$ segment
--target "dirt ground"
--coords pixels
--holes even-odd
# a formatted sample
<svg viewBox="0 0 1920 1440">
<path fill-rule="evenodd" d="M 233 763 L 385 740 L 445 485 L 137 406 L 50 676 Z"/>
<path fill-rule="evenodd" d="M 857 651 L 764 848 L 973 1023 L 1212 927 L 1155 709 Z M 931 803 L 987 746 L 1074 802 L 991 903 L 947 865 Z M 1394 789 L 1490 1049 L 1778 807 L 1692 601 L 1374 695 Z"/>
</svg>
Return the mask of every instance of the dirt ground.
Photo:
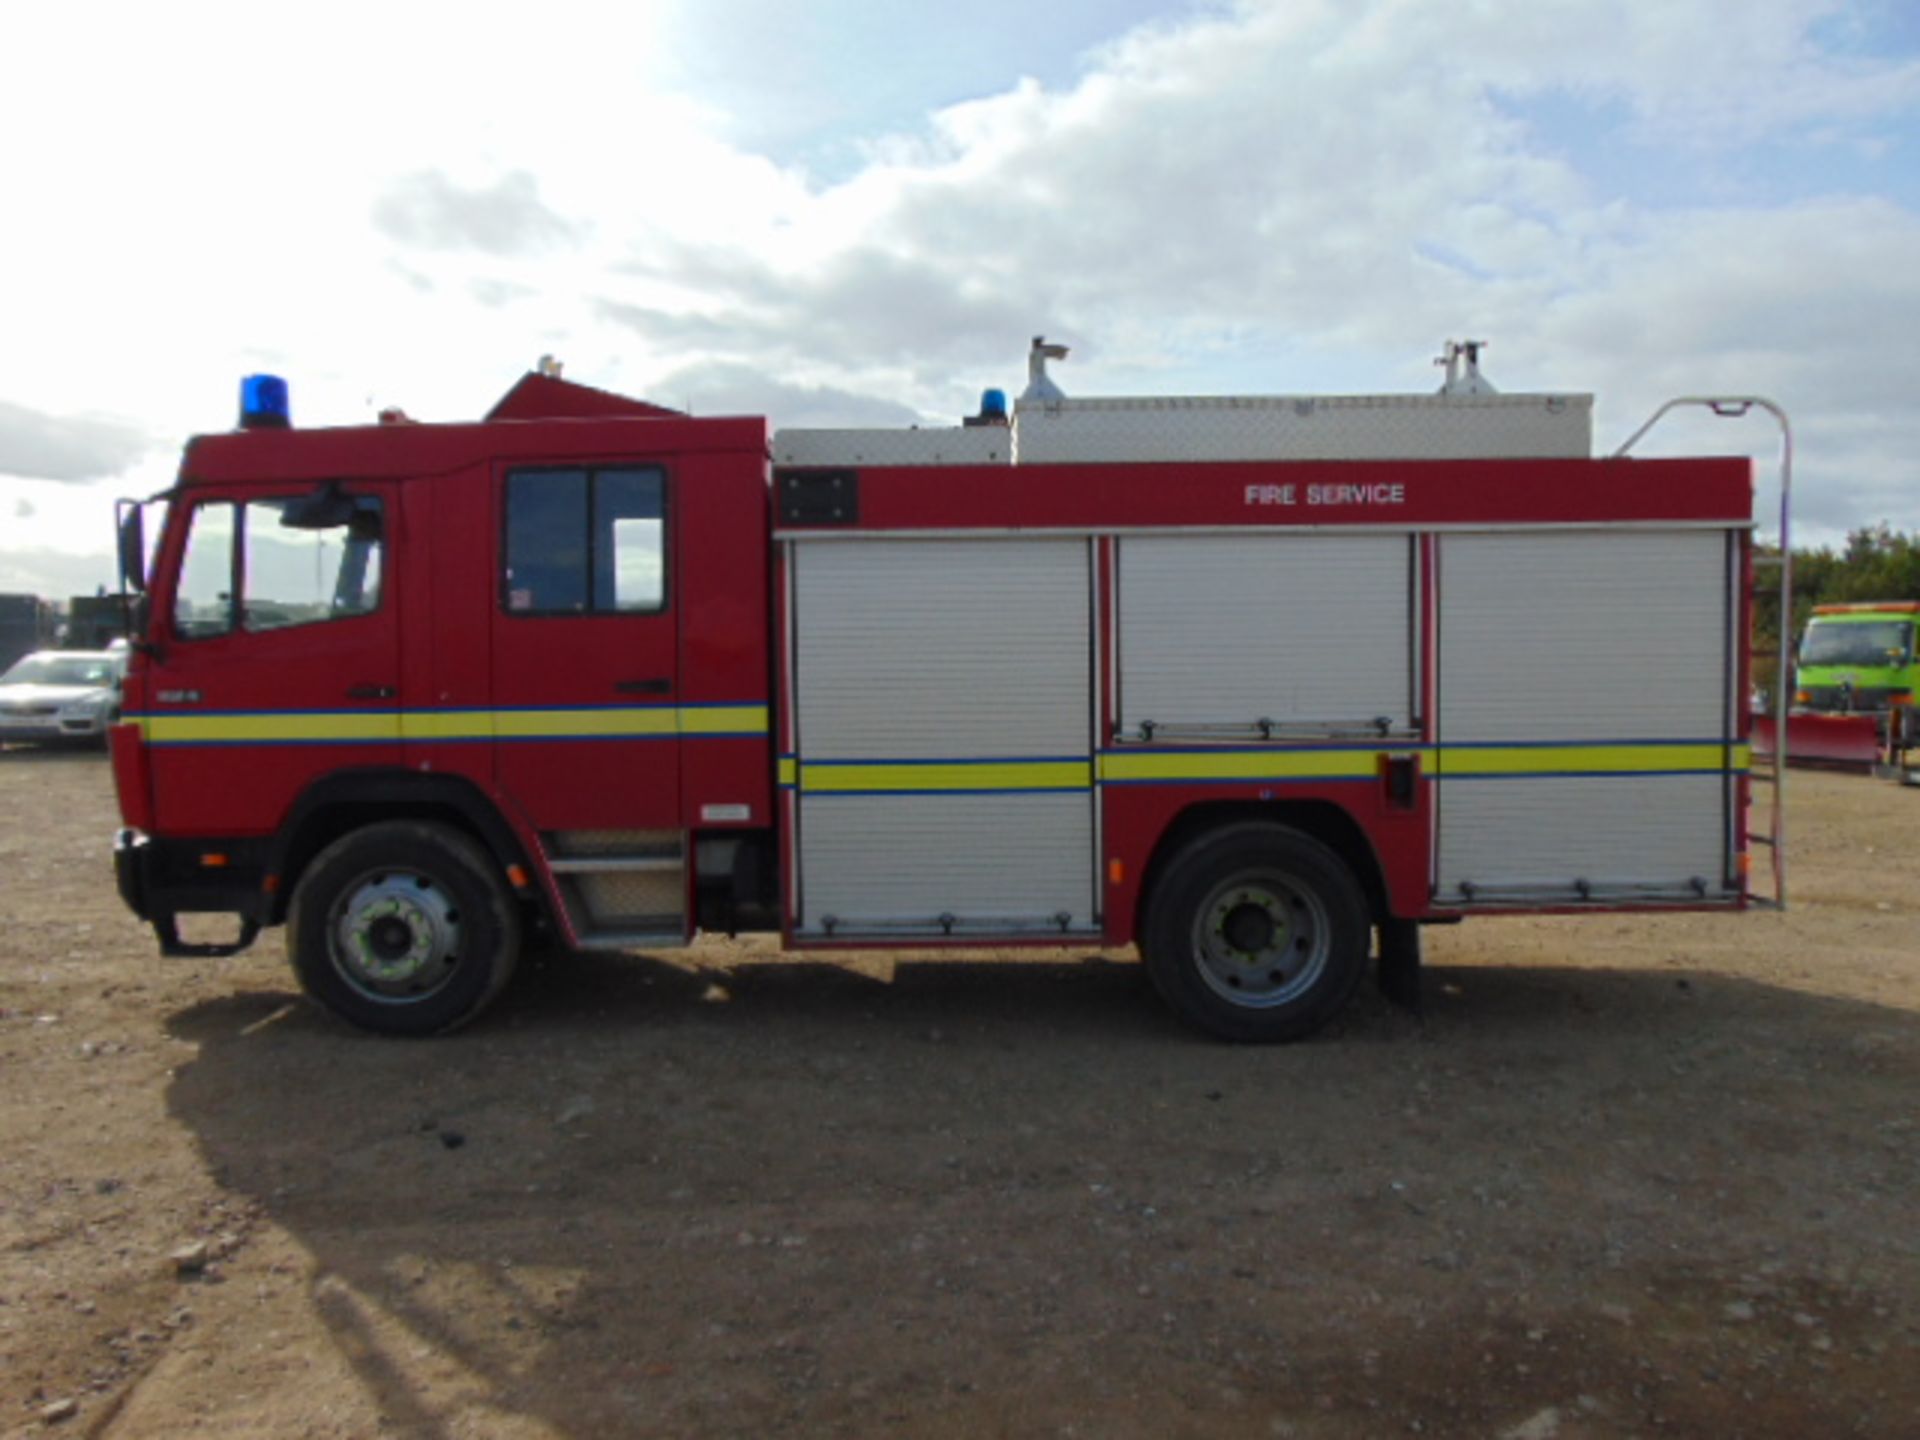
<svg viewBox="0 0 1920 1440">
<path fill-rule="evenodd" d="M 0 752 L 0 1434 L 305 1436 L 910 1435 L 959 1436 L 1915 1436 L 1920 1425 L 1920 791 L 1855 777 L 1795 777 L 1792 914 L 1484 921 L 1429 933 L 1428 1013 L 1418 1021 L 1368 993 L 1334 1030 L 1305 1045 L 1256 1051 L 1210 1043 L 1175 1025 L 1122 956 L 1047 961 L 795 963 L 748 944 L 707 943 L 675 961 L 562 958 L 531 968 L 495 1011 L 457 1038 L 413 1043 L 357 1034 L 298 1000 L 276 934 L 236 961 L 164 961 L 112 891 L 112 784 L 97 754 Z"/>
</svg>

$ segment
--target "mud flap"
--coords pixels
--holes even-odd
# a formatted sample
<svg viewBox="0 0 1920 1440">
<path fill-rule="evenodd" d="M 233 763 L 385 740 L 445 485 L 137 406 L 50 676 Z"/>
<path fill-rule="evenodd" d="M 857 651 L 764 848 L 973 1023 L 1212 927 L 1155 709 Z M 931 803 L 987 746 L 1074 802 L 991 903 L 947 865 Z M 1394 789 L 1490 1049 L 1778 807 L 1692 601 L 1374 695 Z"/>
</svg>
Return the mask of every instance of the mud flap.
<svg viewBox="0 0 1920 1440">
<path fill-rule="evenodd" d="M 1387 918 L 1377 924 L 1378 948 L 1377 972 L 1380 989 L 1388 1002 L 1418 1016 L 1423 1011 L 1421 971 L 1422 967 L 1420 927 L 1411 920 Z"/>
</svg>

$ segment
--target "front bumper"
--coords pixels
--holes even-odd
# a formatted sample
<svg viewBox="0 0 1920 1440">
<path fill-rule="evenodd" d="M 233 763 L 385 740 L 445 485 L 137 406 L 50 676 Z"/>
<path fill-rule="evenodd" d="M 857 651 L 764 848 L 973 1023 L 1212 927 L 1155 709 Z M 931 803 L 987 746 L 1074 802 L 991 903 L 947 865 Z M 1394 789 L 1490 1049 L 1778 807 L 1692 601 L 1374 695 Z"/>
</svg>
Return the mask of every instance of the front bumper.
<svg viewBox="0 0 1920 1440">
<path fill-rule="evenodd" d="M 118 830 L 113 847 L 116 881 L 122 900 L 134 914 L 152 925 L 164 956 L 219 957 L 240 953 L 251 945 L 270 911 L 269 899 L 260 892 L 260 841 L 201 838 L 182 840 L 148 836 L 136 829 Z M 187 913 L 231 913 L 240 920 L 240 934 L 234 942 L 208 943 L 182 941 L 178 929 L 178 916 Z M 217 866 L 207 863 L 215 855 L 222 860 Z"/>
<path fill-rule="evenodd" d="M 1908 693 L 1902 686 L 1868 686 L 1852 687 L 1810 685 L 1800 687 L 1798 693 L 1806 696 L 1794 708 L 1821 713 L 1883 714 L 1887 711 L 1895 695 Z"/>
<path fill-rule="evenodd" d="M 30 716 L 24 717 L 0 714 L 0 743 L 44 743 L 61 741 L 100 740 L 106 733 L 106 722 L 99 716 L 86 716 L 74 718 Z"/>
</svg>

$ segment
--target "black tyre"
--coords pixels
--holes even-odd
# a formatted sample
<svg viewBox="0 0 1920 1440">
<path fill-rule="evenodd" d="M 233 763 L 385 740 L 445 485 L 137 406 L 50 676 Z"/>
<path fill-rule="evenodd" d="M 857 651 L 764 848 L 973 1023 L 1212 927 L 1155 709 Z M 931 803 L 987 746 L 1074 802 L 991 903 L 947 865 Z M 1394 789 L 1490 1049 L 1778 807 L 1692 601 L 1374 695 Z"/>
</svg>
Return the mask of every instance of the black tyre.
<svg viewBox="0 0 1920 1440">
<path fill-rule="evenodd" d="M 444 825 L 397 820 L 373 825 L 341 837 L 315 857 L 301 878 L 288 915 L 288 955 L 306 993 L 357 1026 L 392 1034 L 425 1035 L 453 1030 L 476 1016 L 503 988 L 513 972 L 520 945 L 520 915 L 491 856 L 469 836 Z"/>
<path fill-rule="evenodd" d="M 1367 969 L 1371 921 L 1363 892 L 1349 868 L 1333 851 L 1308 835 L 1271 823 L 1242 823 L 1211 832 L 1183 847 L 1161 874 L 1150 899 L 1140 943 L 1150 977 L 1159 993 L 1184 1020 L 1214 1035 L 1240 1042 L 1276 1042 L 1301 1038 L 1320 1028 L 1348 1002 Z"/>
</svg>

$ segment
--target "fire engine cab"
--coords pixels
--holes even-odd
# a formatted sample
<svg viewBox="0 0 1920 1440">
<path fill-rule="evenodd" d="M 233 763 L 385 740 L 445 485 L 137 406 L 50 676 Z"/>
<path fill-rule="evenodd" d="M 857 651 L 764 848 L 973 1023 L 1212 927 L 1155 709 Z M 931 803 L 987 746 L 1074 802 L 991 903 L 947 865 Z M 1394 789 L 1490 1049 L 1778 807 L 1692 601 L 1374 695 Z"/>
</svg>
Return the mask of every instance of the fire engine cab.
<svg viewBox="0 0 1920 1440">
<path fill-rule="evenodd" d="M 122 570 L 146 595 L 112 755 L 124 823 L 115 850 L 121 892 L 170 954 L 229 955 L 278 924 L 303 987 L 349 1021 L 388 1032 L 435 1033 L 470 1020 L 501 990 L 534 927 L 577 949 L 658 951 L 710 930 L 777 930 L 789 949 L 1137 945 L 1157 989 L 1186 1021 L 1231 1040 L 1284 1040 L 1310 1033 L 1348 1001 L 1373 955 L 1402 979 L 1418 957 L 1417 925 L 1494 914 L 1748 907 L 1750 841 L 1779 839 L 1779 817 L 1750 835 L 1747 644 L 1754 490 L 1747 459 L 1592 459 L 1590 396 L 1493 393 L 1470 346 L 1450 346 L 1437 395 L 1068 399 L 1046 371 L 1064 349 L 1035 341 L 1026 393 L 951 428 L 770 431 L 761 418 L 697 418 L 569 382 L 543 364 L 476 423 L 294 429 L 281 381 L 249 380 L 240 429 L 190 442 L 148 566 L 139 506 L 122 510 Z M 237 940 L 183 940 L 180 915 L 235 915 Z"/>
</svg>

